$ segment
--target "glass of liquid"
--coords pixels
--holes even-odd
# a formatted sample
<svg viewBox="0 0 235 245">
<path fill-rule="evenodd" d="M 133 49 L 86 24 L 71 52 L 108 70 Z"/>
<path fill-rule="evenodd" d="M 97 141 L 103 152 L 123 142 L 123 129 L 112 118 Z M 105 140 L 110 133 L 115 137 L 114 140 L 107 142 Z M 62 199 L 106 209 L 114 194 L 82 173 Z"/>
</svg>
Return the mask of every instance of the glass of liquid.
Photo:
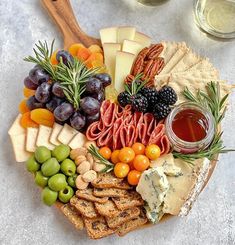
<svg viewBox="0 0 235 245">
<path fill-rule="evenodd" d="M 152 6 L 156 6 L 163 3 L 169 1 L 167 0 L 138 0 L 136 1 L 144 5 Z"/>
<path fill-rule="evenodd" d="M 194 0 L 194 11 L 196 22 L 201 29 L 210 34 L 216 37 L 223 38 L 235 38 L 235 0 Z"/>
</svg>

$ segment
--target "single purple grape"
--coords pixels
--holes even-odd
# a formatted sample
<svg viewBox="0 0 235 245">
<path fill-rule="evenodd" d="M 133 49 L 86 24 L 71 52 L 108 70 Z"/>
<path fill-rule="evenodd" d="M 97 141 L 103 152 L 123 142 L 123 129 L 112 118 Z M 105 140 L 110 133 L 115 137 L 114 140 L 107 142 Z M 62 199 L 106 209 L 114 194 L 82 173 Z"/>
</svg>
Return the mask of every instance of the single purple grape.
<svg viewBox="0 0 235 245">
<path fill-rule="evenodd" d="M 75 112 L 73 116 L 70 118 L 70 122 L 72 127 L 79 131 L 83 129 L 85 127 L 86 123 L 86 117 L 79 112 Z"/>
<path fill-rule="evenodd" d="M 38 87 L 35 94 L 35 98 L 40 102 L 42 103 L 46 103 L 50 100 L 51 90 L 51 84 L 50 84 L 46 82 L 45 82 L 38 86 Z"/>
<path fill-rule="evenodd" d="M 73 64 L 74 63 L 74 59 L 72 55 L 67 51 L 63 50 L 61 50 L 57 52 L 56 57 L 56 58 L 59 63 L 61 58 L 62 60 L 62 61 L 67 67 L 69 63 Z"/>
<path fill-rule="evenodd" d="M 36 90 L 38 86 L 39 85 L 35 84 L 32 80 L 31 81 L 28 75 L 24 80 L 24 84 L 26 88 L 33 90 Z"/>
<path fill-rule="evenodd" d="M 98 79 L 102 82 L 104 88 L 105 87 L 106 87 L 110 85 L 112 81 L 112 80 L 109 74 L 105 73 L 98 73 L 100 74 L 95 74 L 94 77 Z"/>
<path fill-rule="evenodd" d="M 69 119 L 72 115 L 74 111 L 74 110 L 73 106 L 69 103 L 67 102 L 63 102 L 62 104 L 55 108 L 54 113 L 55 118 L 60 121 L 63 122 Z"/>
<path fill-rule="evenodd" d="M 103 90 L 103 87 L 102 83 L 99 79 L 92 77 L 90 77 L 86 83 L 86 92 L 87 92 L 91 94 L 101 92 L 99 91 Z"/>
<path fill-rule="evenodd" d="M 49 74 L 44 70 L 37 65 L 38 66 L 36 66 L 30 70 L 29 75 L 30 80 L 37 85 L 39 85 L 44 82 L 48 82 L 50 78 Z"/>
<path fill-rule="evenodd" d="M 97 93 L 91 94 L 90 96 L 94 98 L 100 102 L 101 102 L 105 99 L 105 95 L 104 90 L 102 90 Z"/>
<path fill-rule="evenodd" d="M 65 96 L 63 89 L 60 84 L 59 82 L 55 82 L 53 85 L 52 89 L 52 93 L 56 96 L 62 98 L 66 97 Z"/>
<path fill-rule="evenodd" d="M 83 111 L 84 112 L 89 115 L 93 115 L 99 112 L 100 108 L 100 104 L 99 101 L 93 98 L 88 96 L 88 97 L 83 98 L 80 102 L 80 106 Z"/>
<path fill-rule="evenodd" d="M 46 108 L 52 112 L 56 109 L 55 108 L 62 104 L 64 101 L 62 98 L 59 98 L 55 96 L 53 96 L 51 100 L 46 104 Z"/>
<path fill-rule="evenodd" d="M 30 109 L 28 110 L 33 110 L 39 108 L 44 108 L 44 104 L 38 101 L 37 100 L 35 97 L 36 96 L 33 96 L 29 97 L 26 103 L 28 108 Z"/>
<path fill-rule="evenodd" d="M 92 123 L 99 120 L 100 118 L 100 113 L 98 112 L 97 114 L 91 115 L 87 115 L 86 119 L 87 121 L 87 126 L 88 126 Z"/>
</svg>

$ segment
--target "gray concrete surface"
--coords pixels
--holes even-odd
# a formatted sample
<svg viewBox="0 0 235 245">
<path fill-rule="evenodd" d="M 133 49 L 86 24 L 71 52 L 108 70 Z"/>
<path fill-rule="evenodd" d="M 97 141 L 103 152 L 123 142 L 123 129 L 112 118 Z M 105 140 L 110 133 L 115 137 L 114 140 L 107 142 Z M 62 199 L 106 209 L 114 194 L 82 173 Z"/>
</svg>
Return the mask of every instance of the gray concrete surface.
<svg viewBox="0 0 235 245">
<path fill-rule="evenodd" d="M 49 41 L 56 37 L 56 47 L 62 47 L 61 36 L 47 15 L 42 9 L 38 0 L 0 0 L 0 7 L 0 139 L 0 245 L 10 245 L 45 244 L 49 245 L 76 244 L 119 244 L 192 245 L 230 245 L 235 244 L 235 173 L 234 154 L 221 155 L 216 169 L 207 187 L 200 196 L 190 214 L 184 218 L 173 218 L 166 222 L 147 229 L 136 231 L 122 238 L 114 236 L 98 241 L 90 241 L 84 232 L 79 232 L 54 208 L 50 208 L 43 205 L 40 200 L 40 190 L 33 184 L 33 179 L 26 170 L 24 164 L 17 164 L 14 160 L 12 148 L 6 132 L 16 115 L 19 101 L 23 98 L 22 94 L 23 80 L 32 66 L 21 59 L 31 53 L 32 47 L 37 40 L 45 39 Z M 78 19 L 83 29 L 91 35 L 98 36 L 98 30 L 104 26 L 127 25 L 134 25 L 141 31 L 153 37 L 156 41 L 165 40 L 185 41 L 196 51 L 203 55 L 208 56 L 220 71 L 222 79 L 226 79 L 235 84 L 235 41 L 221 42 L 210 39 L 195 26 L 192 13 L 192 1 L 186 0 L 171 0 L 164 5 L 154 8 L 148 8 L 136 4 L 134 0 L 71 0 Z M 235 148 L 235 93 L 230 97 L 230 105 L 223 124 L 224 134 L 223 138 L 226 146 Z"/>
</svg>

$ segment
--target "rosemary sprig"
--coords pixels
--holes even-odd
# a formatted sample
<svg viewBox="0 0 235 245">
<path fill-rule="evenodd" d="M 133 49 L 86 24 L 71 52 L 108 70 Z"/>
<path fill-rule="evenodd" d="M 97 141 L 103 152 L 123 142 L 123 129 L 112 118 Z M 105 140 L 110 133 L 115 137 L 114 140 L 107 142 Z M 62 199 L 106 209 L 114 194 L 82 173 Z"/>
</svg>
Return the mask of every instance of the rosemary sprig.
<svg viewBox="0 0 235 245">
<path fill-rule="evenodd" d="M 228 97 L 228 93 L 221 99 L 220 92 L 220 87 L 218 82 L 216 83 L 211 81 L 211 82 L 207 84 L 206 89 L 207 87 L 207 93 L 199 90 L 197 91 L 196 96 L 192 94 L 187 87 L 185 89 L 183 93 L 184 95 L 189 101 L 194 102 L 210 110 L 214 118 L 215 122 L 215 126 L 216 130 L 214 138 L 212 142 L 208 148 L 191 154 L 186 154 L 175 152 L 173 152 L 174 157 L 179 158 L 193 165 L 194 160 L 206 157 L 210 160 L 214 160 L 215 156 L 221 153 L 226 153 L 231 151 L 235 151 L 234 149 L 226 149 L 223 145 L 222 136 L 223 132 L 220 132 L 218 127 L 225 115 L 226 110 L 225 103 Z"/>
<path fill-rule="evenodd" d="M 30 56 L 24 58 L 24 62 L 25 61 L 37 64 L 38 65 L 43 69 L 48 72 L 48 74 L 53 78 L 51 79 L 56 80 L 55 71 L 54 67 L 53 66 L 50 61 L 50 58 L 53 52 L 55 39 L 54 41 L 53 39 L 49 49 L 47 42 L 45 40 L 44 42 L 38 41 L 38 44 L 35 44 L 36 48 L 33 48 L 33 49 L 35 56 L 36 57 Z"/>
<path fill-rule="evenodd" d="M 99 153 L 97 148 L 93 145 L 91 145 L 88 150 L 91 155 L 92 153 L 92 156 L 96 158 L 99 162 L 101 164 L 105 165 L 105 169 L 104 169 L 100 172 L 109 172 L 113 170 L 114 166 L 113 164 L 106 159 Z"/>
<path fill-rule="evenodd" d="M 131 84 L 131 86 L 127 84 L 124 85 L 125 92 L 126 90 L 130 96 L 131 94 L 131 96 L 137 94 L 145 85 L 148 81 L 148 80 L 143 81 L 139 84 L 136 82 L 141 79 L 143 75 L 144 74 L 140 73 L 136 75 L 133 80 Z"/>
</svg>

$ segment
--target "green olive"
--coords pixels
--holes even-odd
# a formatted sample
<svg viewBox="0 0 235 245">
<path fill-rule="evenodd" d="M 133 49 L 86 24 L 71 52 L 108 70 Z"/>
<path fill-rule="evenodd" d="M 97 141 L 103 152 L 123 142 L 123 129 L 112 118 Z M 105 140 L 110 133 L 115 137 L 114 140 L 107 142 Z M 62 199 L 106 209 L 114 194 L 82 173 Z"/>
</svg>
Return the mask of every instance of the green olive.
<svg viewBox="0 0 235 245">
<path fill-rule="evenodd" d="M 76 186 L 75 181 L 78 175 L 76 173 L 75 175 L 68 177 L 67 181 L 70 186 L 75 188 Z"/>
<path fill-rule="evenodd" d="M 26 165 L 26 167 L 28 171 L 34 173 L 40 169 L 40 164 L 35 160 L 34 156 L 32 156 L 27 160 Z"/>
<path fill-rule="evenodd" d="M 43 175 L 47 177 L 50 176 L 54 175 L 59 172 L 60 168 L 60 165 L 56 159 L 57 158 L 51 158 L 47 160 L 47 161 L 42 164 L 41 169 Z"/>
<path fill-rule="evenodd" d="M 56 192 L 52 190 L 48 187 L 45 187 L 42 192 L 41 194 L 41 198 L 44 203 L 45 204 L 49 206 L 53 205 L 56 201 L 58 196 L 58 192 Z"/>
<path fill-rule="evenodd" d="M 46 161 L 51 158 L 51 151 L 47 148 L 44 146 L 41 146 L 37 147 L 37 148 L 35 152 L 35 156 L 36 160 L 40 163 L 42 163 Z"/>
<path fill-rule="evenodd" d="M 74 191 L 72 187 L 68 186 L 66 186 L 63 190 L 59 191 L 59 196 L 58 196 L 60 201 L 64 203 L 68 203 L 71 198 L 73 197 L 74 193 Z"/>
<path fill-rule="evenodd" d="M 35 180 L 35 184 L 41 187 L 43 187 L 47 186 L 48 180 L 49 178 L 45 176 L 44 177 L 41 171 L 37 171 L 36 173 Z"/>
<path fill-rule="evenodd" d="M 56 158 L 59 162 L 61 162 L 67 158 L 69 156 L 70 152 L 70 147 L 66 145 L 62 144 L 60 145 L 55 147 L 53 151 L 52 152 L 52 156 Z"/>
<path fill-rule="evenodd" d="M 70 176 L 74 175 L 76 171 L 76 166 L 74 162 L 73 161 L 69 159 L 65 159 L 61 164 L 61 170 L 65 175 Z"/>
<path fill-rule="evenodd" d="M 48 186 L 51 187 L 49 188 L 55 191 L 59 191 L 64 189 L 68 184 L 66 180 L 66 178 L 64 174 L 58 173 L 60 174 L 57 174 L 49 178 L 48 182 Z"/>
</svg>

